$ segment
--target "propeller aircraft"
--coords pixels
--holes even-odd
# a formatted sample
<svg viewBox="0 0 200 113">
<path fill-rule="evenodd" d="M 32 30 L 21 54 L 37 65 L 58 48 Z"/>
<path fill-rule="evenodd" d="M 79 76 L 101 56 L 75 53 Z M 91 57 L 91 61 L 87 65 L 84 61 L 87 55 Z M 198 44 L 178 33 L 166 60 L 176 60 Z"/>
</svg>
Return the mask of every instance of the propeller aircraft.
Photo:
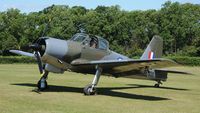
<svg viewBox="0 0 200 113">
<path fill-rule="evenodd" d="M 163 46 L 163 42 L 162 38 L 158 36 L 154 36 L 147 47 L 140 59 L 132 59 L 120 54 L 113 51 L 109 49 L 109 44 L 107 40 L 99 36 L 86 34 L 87 33 L 76 33 L 71 39 L 67 40 L 63 40 L 50 37 L 43 37 L 39 38 L 36 42 L 28 46 L 27 49 L 33 49 L 34 53 L 25 52 L 20 50 L 9 50 L 9 52 L 21 55 L 23 55 L 35 58 L 37 60 L 39 71 L 42 76 L 37 84 L 38 89 L 41 91 L 45 90 L 48 86 L 47 79 L 49 72 L 56 73 L 64 73 L 64 71 L 68 71 L 80 73 L 85 74 L 94 74 L 93 81 L 88 85 L 84 87 L 83 91 L 85 95 L 92 95 L 96 94 L 97 88 L 96 88 L 101 75 L 107 75 L 115 77 L 123 77 L 141 79 L 152 80 L 156 81 L 155 87 L 159 87 L 162 82 L 167 80 L 168 73 L 177 73 L 184 74 L 184 72 L 173 71 L 164 69 L 163 68 L 179 65 L 177 63 L 169 59 L 161 58 L 162 54 Z"/>
</svg>

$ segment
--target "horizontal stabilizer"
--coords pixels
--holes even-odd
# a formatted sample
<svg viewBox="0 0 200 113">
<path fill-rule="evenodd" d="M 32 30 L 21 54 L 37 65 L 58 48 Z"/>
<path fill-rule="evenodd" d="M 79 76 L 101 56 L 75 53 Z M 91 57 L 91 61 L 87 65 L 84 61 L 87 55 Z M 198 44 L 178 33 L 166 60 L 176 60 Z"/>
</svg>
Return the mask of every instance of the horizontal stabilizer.
<svg viewBox="0 0 200 113">
<path fill-rule="evenodd" d="M 162 69 L 155 69 L 157 70 L 169 73 L 181 74 L 188 75 L 194 75 L 191 73 L 185 72 L 176 70 L 172 70 Z"/>
<path fill-rule="evenodd" d="M 30 53 L 18 50 L 10 50 L 8 51 L 15 54 L 22 55 L 31 57 L 35 57 L 33 53 Z"/>
</svg>

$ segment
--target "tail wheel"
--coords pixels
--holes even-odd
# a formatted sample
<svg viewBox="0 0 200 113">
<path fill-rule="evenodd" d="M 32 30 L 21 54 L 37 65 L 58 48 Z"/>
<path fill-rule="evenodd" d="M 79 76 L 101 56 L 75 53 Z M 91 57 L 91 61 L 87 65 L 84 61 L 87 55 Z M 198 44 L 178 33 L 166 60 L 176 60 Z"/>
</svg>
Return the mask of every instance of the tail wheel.
<svg viewBox="0 0 200 113">
<path fill-rule="evenodd" d="M 91 84 L 90 84 L 86 86 L 83 91 L 84 91 L 84 95 L 95 95 L 96 93 L 96 88 L 94 86 L 93 88 Z"/>
</svg>

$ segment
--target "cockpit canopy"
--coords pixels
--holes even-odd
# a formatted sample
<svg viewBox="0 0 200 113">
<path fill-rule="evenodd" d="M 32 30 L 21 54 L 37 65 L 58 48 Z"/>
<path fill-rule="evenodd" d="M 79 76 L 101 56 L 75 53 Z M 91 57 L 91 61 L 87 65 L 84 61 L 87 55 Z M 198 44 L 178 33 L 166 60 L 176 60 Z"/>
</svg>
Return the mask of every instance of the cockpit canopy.
<svg viewBox="0 0 200 113">
<path fill-rule="evenodd" d="M 101 37 L 93 35 L 89 35 L 84 33 L 78 33 L 74 35 L 71 39 L 71 41 L 74 41 L 82 43 L 84 45 L 89 45 L 91 47 L 98 49 L 107 50 L 109 49 L 109 45 L 108 41 Z"/>
</svg>

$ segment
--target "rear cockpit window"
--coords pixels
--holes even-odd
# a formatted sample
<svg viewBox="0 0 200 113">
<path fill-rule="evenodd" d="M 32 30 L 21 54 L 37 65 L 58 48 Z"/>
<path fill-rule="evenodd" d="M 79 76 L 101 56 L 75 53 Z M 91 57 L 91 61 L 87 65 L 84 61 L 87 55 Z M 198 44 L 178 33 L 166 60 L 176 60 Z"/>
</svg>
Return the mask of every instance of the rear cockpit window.
<svg viewBox="0 0 200 113">
<path fill-rule="evenodd" d="M 99 38 L 99 49 L 107 50 L 109 45 L 107 41 L 105 39 L 101 38 Z"/>
<path fill-rule="evenodd" d="M 73 36 L 71 40 L 73 41 L 80 42 L 84 41 L 87 36 L 88 35 L 82 34 L 77 34 Z"/>
</svg>

